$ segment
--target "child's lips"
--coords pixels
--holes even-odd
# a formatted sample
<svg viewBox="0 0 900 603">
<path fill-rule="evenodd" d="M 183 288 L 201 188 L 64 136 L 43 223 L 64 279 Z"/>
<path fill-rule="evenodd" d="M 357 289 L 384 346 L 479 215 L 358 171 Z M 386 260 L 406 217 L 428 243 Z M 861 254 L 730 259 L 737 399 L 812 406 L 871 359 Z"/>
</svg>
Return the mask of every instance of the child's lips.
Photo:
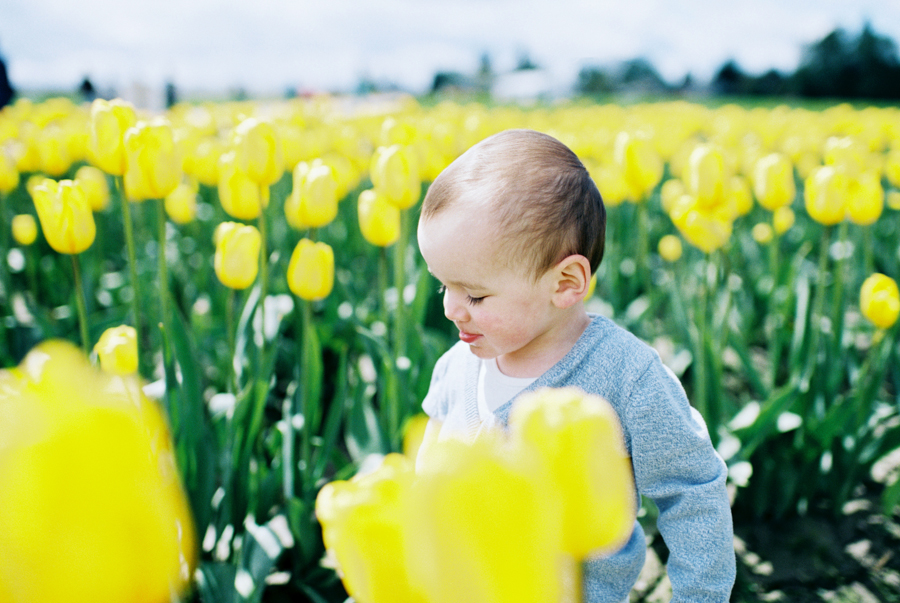
<svg viewBox="0 0 900 603">
<path fill-rule="evenodd" d="M 474 342 L 483 335 L 477 334 L 473 334 L 462 331 L 460 331 L 459 336 L 462 341 L 468 344 L 470 344 Z"/>
</svg>

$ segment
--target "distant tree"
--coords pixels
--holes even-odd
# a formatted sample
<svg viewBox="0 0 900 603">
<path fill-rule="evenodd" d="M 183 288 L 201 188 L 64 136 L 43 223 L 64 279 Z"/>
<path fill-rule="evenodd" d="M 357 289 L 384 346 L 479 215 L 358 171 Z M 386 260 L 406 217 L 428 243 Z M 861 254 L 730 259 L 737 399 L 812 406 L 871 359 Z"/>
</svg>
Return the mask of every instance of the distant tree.
<svg viewBox="0 0 900 603">
<path fill-rule="evenodd" d="M 739 94 L 744 92 L 747 78 L 745 74 L 734 60 L 729 60 L 721 67 L 713 78 L 711 84 L 712 88 L 715 93 L 726 95 Z"/>
<path fill-rule="evenodd" d="M 604 70 L 595 66 L 587 66 L 582 68 L 579 72 L 575 88 L 577 93 L 586 95 L 605 94 L 609 94 L 615 90 L 615 86 L 613 81 L 609 74 Z"/>
<path fill-rule="evenodd" d="M 804 50 L 800 66 L 793 76 L 793 83 L 798 93 L 804 96 L 817 97 L 891 99 L 900 98 L 900 61 L 898 57 L 896 44 L 890 39 L 876 34 L 867 22 L 860 34 L 855 39 L 839 28 Z"/>
<path fill-rule="evenodd" d="M 653 65 L 647 59 L 641 58 L 636 58 L 625 62 L 620 69 L 620 74 L 619 78 L 622 85 L 626 87 L 638 87 L 650 90 L 664 90 L 668 87 Z"/>
<path fill-rule="evenodd" d="M 0 109 L 11 102 L 15 95 L 15 91 L 9 79 L 5 62 L 2 56 L 0 59 Z"/>
<path fill-rule="evenodd" d="M 539 69 L 539 65 L 533 61 L 527 51 L 522 51 L 519 55 L 516 66 L 515 71 L 532 70 Z"/>
</svg>

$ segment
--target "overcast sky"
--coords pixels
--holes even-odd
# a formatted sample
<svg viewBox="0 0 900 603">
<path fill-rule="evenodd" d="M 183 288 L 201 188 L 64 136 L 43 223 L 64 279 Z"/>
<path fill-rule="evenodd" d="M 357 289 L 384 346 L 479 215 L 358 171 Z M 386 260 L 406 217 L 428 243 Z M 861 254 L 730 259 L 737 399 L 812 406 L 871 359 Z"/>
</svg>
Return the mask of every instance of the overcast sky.
<svg viewBox="0 0 900 603">
<path fill-rule="evenodd" d="M 727 59 L 734 59 L 746 72 L 759 73 L 770 68 L 794 70 L 803 47 L 840 26 L 856 35 L 868 19 L 876 32 L 900 42 L 900 0 L 555 0 L 547 2 L 520 0 L 151 0 L 1 0 L 0 5 L 0 56 L 4 56 L 14 87 L 72 89 L 88 74 L 99 88 L 122 88 L 138 82 L 155 88 L 170 80 L 181 89 L 221 91 L 242 87 L 256 93 L 282 91 L 291 86 L 300 90 L 351 90 L 362 76 L 396 83 L 418 93 L 428 88 L 437 70 L 475 71 L 482 53 L 489 53 L 495 72 L 510 70 L 523 52 L 560 82 L 573 83 L 581 66 L 605 65 L 640 56 L 647 58 L 673 84 L 690 72 L 698 80 L 708 80 Z"/>
</svg>

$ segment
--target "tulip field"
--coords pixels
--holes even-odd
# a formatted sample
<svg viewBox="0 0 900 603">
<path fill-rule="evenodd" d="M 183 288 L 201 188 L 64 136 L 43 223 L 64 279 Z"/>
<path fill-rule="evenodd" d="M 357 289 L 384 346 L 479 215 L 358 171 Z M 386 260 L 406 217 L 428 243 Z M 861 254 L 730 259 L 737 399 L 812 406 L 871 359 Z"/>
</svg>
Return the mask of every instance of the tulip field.
<svg viewBox="0 0 900 603">
<path fill-rule="evenodd" d="M 708 105 L 684 101 L 616 105 L 570 102 L 529 108 L 446 101 L 437 104 L 402 96 L 366 99 L 323 98 L 184 104 L 151 115 L 119 99 L 78 105 L 65 98 L 19 100 L 0 111 L 0 370 L 0 601 L 344 602 L 460 600 L 490 601 L 571 600 L 563 591 L 528 590 L 521 580 L 542 578 L 538 570 L 512 575 L 498 564 L 484 592 L 454 590 L 422 562 L 454 563 L 421 537 L 395 542 L 391 526 L 444 519 L 406 516 L 390 505 L 411 469 L 422 428 L 421 407 L 435 362 L 458 338 L 433 279 L 416 251 L 418 205 L 435 176 L 473 143 L 506 128 L 532 128 L 558 137 L 583 160 L 603 196 L 608 211 L 607 248 L 586 309 L 606 315 L 651 345 L 680 379 L 728 467 L 735 527 L 840 515 L 863 499 L 884 522 L 900 517 L 900 326 L 900 111 L 897 107 Z M 508 504 L 521 506 L 517 525 L 544 525 L 557 507 L 530 491 L 503 490 Z M 422 506 L 481 487 L 460 477 L 456 491 L 432 483 L 416 490 Z M 445 599 L 390 589 L 408 570 L 439 589 Z M 733 601 L 757 601 L 749 568 L 739 573 Z M 497 487 L 525 488 L 487 451 Z M 878 568 L 894 575 L 900 592 L 900 558 L 890 554 Z M 865 584 L 879 598 L 889 601 L 890 579 Z M 147 474 L 153 489 L 112 487 Z M 636 513 L 651 535 L 655 510 L 648 504 Z M 635 511 L 604 506 L 609 525 Z M 383 563 L 387 550 L 400 560 L 405 546 L 410 565 Z M 37 454 L 34 442 L 55 442 Z M 141 534 L 125 543 L 117 533 Z"/>
</svg>

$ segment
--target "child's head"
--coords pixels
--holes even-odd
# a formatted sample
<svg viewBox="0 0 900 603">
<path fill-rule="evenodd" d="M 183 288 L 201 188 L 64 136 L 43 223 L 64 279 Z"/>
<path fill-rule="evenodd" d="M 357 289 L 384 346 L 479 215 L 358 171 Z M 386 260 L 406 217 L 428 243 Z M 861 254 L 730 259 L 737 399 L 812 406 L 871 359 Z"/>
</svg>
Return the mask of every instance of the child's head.
<svg viewBox="0 0 900 603">
<path fill-rule="evenodd" d="M 502 253 L 509 267 L 524 268 L 535 280 L 562 259 L 575 253 L 588 259 L 592 273 L 596 272 L 604 254 L 606 215 L 600 193 L 580 160 L 568 147 L 549 135 L 523 129 L 504 131 L 485 139 L 468 150 L 443 171 L 430 186 L 422 206 L 421 220 L 426 221 L 448 210 L 463 211 L 493 224 L 498 253 Z"/>
</svg>

